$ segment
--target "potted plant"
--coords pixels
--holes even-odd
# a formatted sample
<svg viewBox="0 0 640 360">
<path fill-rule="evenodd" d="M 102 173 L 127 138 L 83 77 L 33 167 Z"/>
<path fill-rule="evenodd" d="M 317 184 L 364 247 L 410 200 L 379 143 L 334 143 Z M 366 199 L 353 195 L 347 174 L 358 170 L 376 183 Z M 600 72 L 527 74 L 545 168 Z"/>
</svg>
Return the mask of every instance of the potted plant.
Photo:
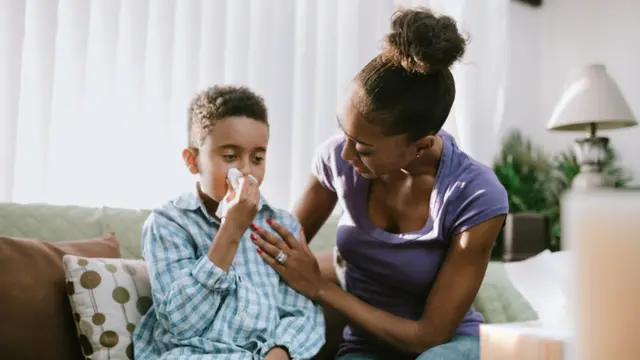
<svg viewBox="0 0 640 360">
<path fill-rule="evenodd" d="M 545 221 L 544 217 L 550 210 L 550 203 L 548 189 L 548 180 L 551 176 L 552 170 L 549 155 L 540 147 L 535 144 L 518 130 L 512 130 L 503 137 L 500 152 L 494 162 L 493 169 L 497 177 L 507 191 L 510 211 L 508 222 L 514 221 L 514 216 L 530 216 L 537 213 L 541 223 Z M 499 236 L 493 250 L 492 258 L 502 260 L 505 253 L 505 236 L 504 229 Z M 547 245 L 542 243 L 541 247 Z"/>
</svg>

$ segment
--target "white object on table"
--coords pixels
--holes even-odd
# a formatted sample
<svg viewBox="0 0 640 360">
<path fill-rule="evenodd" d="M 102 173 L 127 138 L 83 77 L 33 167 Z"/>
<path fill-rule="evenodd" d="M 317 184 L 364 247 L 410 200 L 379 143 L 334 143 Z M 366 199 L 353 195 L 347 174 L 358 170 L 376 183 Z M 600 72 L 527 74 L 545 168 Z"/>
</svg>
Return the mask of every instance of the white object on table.
<svg viewBox="0 0 640 360">
<path fill-rule="evenodd" d="M 497 324 L 484 324 L 480 326 L 481 346 L 481 360 L 569 360 L 572 337 L 570 331 L 566 328 L 560 328 L 537 321 L 529 322 Z"/>
<path fill-rule="evenodd" d="M 640 192 L 627 190 L 598 189 L 592 190 L 571 191 L 562 201 L 562 238 L 575 256 L 575 280 L 570 302 L 572 306 L 575 330 L 576 359 L 583 360 L 635 360 L 640 359 L 640 342 L 638 338 L 638 327 L 640 323 L 640 311 L 638 307 L 640 303 Z"/>
</svg>

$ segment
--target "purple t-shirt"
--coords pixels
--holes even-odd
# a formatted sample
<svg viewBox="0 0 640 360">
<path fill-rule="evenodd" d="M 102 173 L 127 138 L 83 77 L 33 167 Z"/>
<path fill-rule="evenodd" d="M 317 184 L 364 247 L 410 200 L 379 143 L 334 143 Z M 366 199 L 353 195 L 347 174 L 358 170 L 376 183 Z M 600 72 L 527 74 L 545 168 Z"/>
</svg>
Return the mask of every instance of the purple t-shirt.
<svg viewBox="0 0 640 360">
<path fill-rule="evenodd" d="M 346 285 L 349 292 L 368 303 L 398 316 L 415 320 L 421 317 L 428 296 L 451 241 L 454 236 L 497 215 L 508 213 L 508 203 L 506 191 L 490 168 L 475 161 L 458 148 L 453 137 L 442 130 L 439 134 L 444 140 L 443 151 L 430 201 L 430 216 L 423 228 L 416 232 L 400 234 L 390 233 L 374 226 L 368 216 L 367 203 L 369 181 L 357 173 L 341 156 L 345 140 L 342 135 L 331 138 L 322 145 L 316 155 L 313 170 L 323 186 L 336 193 L 344 211 L 339 222 L 337 233 L 337 248 L 346 262 Z M 339 355 L 358 352 L 382 354 L 392 350 L 363 329 L 353 325 L 345 327 L 344 343 L 340 347 Z M 479 326 L 483 321 L 481 314 L 470 309 L 457 329 L 457 333 L 478 336 Z"/>
</svg>

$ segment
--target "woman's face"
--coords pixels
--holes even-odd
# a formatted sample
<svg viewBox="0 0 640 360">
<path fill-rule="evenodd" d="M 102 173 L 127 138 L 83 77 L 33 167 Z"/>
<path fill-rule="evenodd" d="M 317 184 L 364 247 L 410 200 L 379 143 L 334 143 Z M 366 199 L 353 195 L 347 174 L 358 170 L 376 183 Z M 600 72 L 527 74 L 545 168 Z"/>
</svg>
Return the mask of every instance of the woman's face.
<svg viewBox="0 0 640 360">
<path fill-rule="evenodd" d="M 353 105 L 353 101 L 349 100 L 338 115 L 338 123 L 345 136 L 345 145 L 341 155 L 344 160 L 348 162 L 365 178 L 374 179 L 387 174 L 395 172 L 408 166 L 416 157 L 418 153 L 417 145 L 407 141 L 406 135 L 384 136 L 381 127 L 367 120 L 361 112 Z"/>
<path fill-rule="evenodd" d="M 206 138 L 197 152 L 197 173 L 200 177 L 200 187 L 203 192 L 218 203 L 225 195 L 227 191 L 226 176 L 229 168 L 236 168 L 245 175 L 253 175 L 261 185 L 265 174 L 266 152 L 269 136 L 269 130 L 266 123 L 245 117 L 230 117 L 218 121 L 213 127 L 210 134 Z M 191 166 L 189 170 L 193 173 Z M 188 166 L 189 162 L 185 159 Z"/>
</svg>

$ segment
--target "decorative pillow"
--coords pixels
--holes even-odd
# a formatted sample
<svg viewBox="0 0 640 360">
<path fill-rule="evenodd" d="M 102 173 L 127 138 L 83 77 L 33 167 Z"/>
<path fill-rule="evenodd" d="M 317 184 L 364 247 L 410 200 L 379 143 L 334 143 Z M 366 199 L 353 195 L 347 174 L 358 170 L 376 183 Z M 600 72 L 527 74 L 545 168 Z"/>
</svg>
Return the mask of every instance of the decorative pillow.
<svg viewBox="0 0 640 360">
<path fill-rule="evenodd" d="M 68 299 L 65 293 L 65 271 L 62 261 L 64 254 L 116 258 L 120 256 L 119 245 L 114 235 L 110 234 L 101 238 L 89 240 L 63 241 L 53 244 L 33 239 L 0 237 L 0 318 L 2 322 L 0 326 L 0 359 L 77 360 L 83 359 Z"/>
<path fill-rule="evenodd" d="M 134 359 L 133 354 L 132 335 L 141 318 L 152 305 L 150 285 L 146 266 L 143 260 L 95 258 L 90 258 L 68 255 L 63 258 L 67 273 L 67 291 L 70 299 L 74 317 L 77 323 L 78 334 L 83 352 L 87 358 L 96 360 L 119 359 Z"/>
</svg>

